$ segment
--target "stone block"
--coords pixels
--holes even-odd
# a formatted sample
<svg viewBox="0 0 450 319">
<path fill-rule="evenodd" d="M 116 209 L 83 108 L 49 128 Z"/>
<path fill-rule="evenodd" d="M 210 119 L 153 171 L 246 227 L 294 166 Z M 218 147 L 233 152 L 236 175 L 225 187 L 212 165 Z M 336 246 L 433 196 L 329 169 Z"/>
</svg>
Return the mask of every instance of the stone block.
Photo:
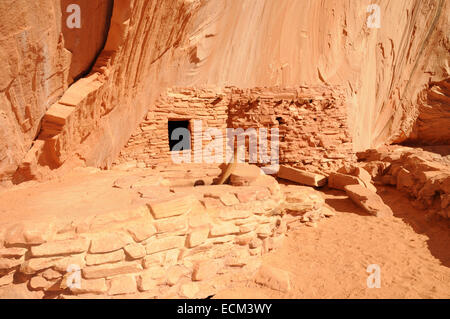
<svg viewBox="0 0 450 319">
<path fill-rule="evenodd" d="M 133 241 L 131 237 L 127 234 L 123 233 L 117 233 L 114 232 L 110 233 L 104 233 L 96 238 L 92 239 L 91 245 L 89 251 L 91 253 L 103 253 L 110 252 L 118 250 L 122 248 Z"/>
<path fill-rule="evenodd" d="M 35 276 L 30 279 L 29 285 L 32 290 L 46 290 L 52 286 L 53 284 L 52 282 L 40 276 Z"/>
<path fill-rule="evenodd" d="M 345 190 L 345 186 L 350 185 L 359 185 L 366 186 L 357 177 L 350 175 L 343 174 L 339 173 L 331 173 L 328 177 L 328 187 L 340 190 Z"/>
<path fill-rule="evenodd" d="M 302 186 L 290 185 L 282 189 L 284 193 L 286 202 L 284 204 L 284 208 L 292 214 L 301 214 L 313 210 L 320 209 L 324 205 L 325 201 L 319 192 L 314 189 L 310 187 Z"/>
<path fill-rule="evenodd" d="M 87 254 L 85 258 L 86 260 L 86 265 L 90 266 L 95 265 L 99 265 L 109 263 L 113 263 L 117 262 L 122 261 L 125 259 L 125 255 L 123 250 L 122 249 L 110 253 L 94 254 Z"/>
<path fill-rule="evenodd" d="M 239 191 L 241 192 L 237 192 L 236 195 L 240 203 L 246 203 L 251 202 L 256 200 L 256 195 L 257 195 L 256 191 Z"/>
<path fill-rule="evenodd" d="M 214 224 L 210 230 L 210 237 L 218 237 L 233 234 L 239 233 L 240 232 L 239 227 L 233 224 L 229 223 L 225 223 L 221 224 Z"/>
<path fill-rule="evenodd" d="M 146 221 L 142 222 L 136 222 L 131 224 L 127 226 L 127 230 L 136 242 L 140 242 L 145 240 L 149 238 L 155 234 L 156 233 L 156 229 L 152 222 Z"/>
<path fill-rule="evenodd" d="M 258 226 L 256 230 L 256 233 L 259 238 L 266 238 L 272 235 L 273 231 L 273 229 L 270 224 L 265 224 Z"/>
<path fill-rule="evenodd" d="M 26 225 L 19 223 L 13 225 L 6 230 L 5 237 L 5 244 L 9 246 L 20 245 L 38 245 L 46 242 L 52 239 L 54 235 L 54 225 L 50 223 L 35 223 Z"/>
<path fill-rule="evenodd" d="M 85 252 L 89 247 L 90 241 L 85 238 L 80 238 L 78 239 L 74 239 L 59 241 L 50 242 L 42 244 L 38 246 L 31 246 L 31 255 L 34 257 L 53 256 L 71 254 L 75 254 Z"/>
<path fill-rule="evenodd" d="M 244 249 L 240 248 L 241 249 L 235 249 L 228 253 L 227 254 L 225 258 L 225 265 L 231 267 L 242 267 L 246 265 L 249 261 L 249 254 L 247 250 L 248 249 Z"/>
<path fill-rule="evenodd" d="M 142 292 L 148 291 L 154 289 L 158 288 L 158 282 L 152 273 L 152 272 L 153 271 L 149 270 L 145 272 L 141 274 L 140 274 L 137 280 L 138 290 Z"/>
<path fill-rule="evenodd" d="M 194 281 L 198 281 L 207 280 L 213 278 L 216 274 L 218 269 L 218 265 L 216 262 L 212 261 L 202 261 L 195 264 L 194 267 L 192 274 L 192 280 Z"/>
<path fill-rule="evenodd" d="M 184 247 L 185 241 L 185 237 L 179 236 L 172 236 L 170 237 L 166 237 L 157 239 L 153 239 L 147 243 L 146 247 L 146 251 L 148 255 L 159 252 L 176 248 L 180 248 Z"/>
<path fill-rule="evenodd" d="M 195 298 L 195 297 L 199 291 L 199 288 L 197 284 L 195 283 L 189 283 L 182 285 L 180 288 L 180 293 L 182 297 L 187 298 Z"/>
<path fill-rule="evenodd" d="M 325 185 L 327 180 L 326 176 L 314 173 L 313 173 L 298 169 L 282 165 L 281 164 L 277 175 L 280 178 L 295 182 L 301 184 L 316 187 L 320 187 Z"/>
<path fill-rule="evenodd" d="M 160 252 L 158 253 L 154 253 L 150 255 L 145 256 L 142 262 L 143 267 L 146 269 L 157 266 L 161 266 L 165 264 L 164 262 L 165 260 L 166 252 Z"/>
<path fill-rule="evenodd" d="M 349 185 L 345 187 L 346 193 L 353 202 L 357 205 L 364 209 L 368 213 L 378 217 L 390 217 L 394 215 L 390 207 L 385 204 L 379 195 L 371 191 L 365 187 L 361 185 Z"/>
<path fill-rule="evenodd" d="M 134 276 L 127 275 L 125 276 L 121 276 L 115 277 L 110 280 L 110 287 L 108 293 L 109 295 L 113 295 L 130 294 L 137 292 L 137 284 Z"/>
<path fill-rule="evenodd" d="M 190 248 L 203 244 L 207 239 L 209 234 L 209 227 L 202 227 L 204 228 L 194 230 L 189 233 L 187 237 L 187 247 Z"/>
<path fill-rule="evenodd" d="M 220 194 L 219 198 L 223 205 L 228 206 L 232 206 L 240 203 L 239 202 L 239 201 L 235 195 L 231 193 Z"/>
<path fill-rule="evenodd" d="M 0 258 L 19 258 L 25 255 L 25 254 L 28 250 L 25 248 L 14 247 L 10 248 L 0 248 Z"/>
<path fill-rule="evenodd" d="M 181 194 L 177 195 L 173 195 L 169 197 L 158 200 L 153 200 L 147 203 L 155 219 L 165 218 L 185 214 L 191 211 L 193 205 L 197 199 L 193 195 L 189 194 Z"/>
<path fill-rule="evenodd" d="M 56 259 L 53 265 L 54 269 L 61 272 L 66 272 L 69 266 L 72 265 L 76 265 L 80 267 L 80 268 L 84 268 L 85 262 L 83 254 L 79 254 L 79 255 L 70 256 L 62 258 Z"/>
<path fill-rule="evenodd" d="M 103 277 L 98 279 L 89 279 L 91 280 L 82 279 L 79 287 L 75 287 L 75 284 L 73 287 L 69 288 L 71 292 L 75 293 L 76 294 L 104 294 L 106 293 L 108 289 L 107 288 L 106 281 Z"/>
<path fill-rule="evenodd" d="M 59 272 L 52 269 L 48 269 L 44 271 L 43 271 L 40 275 L 46 279 L 49 280 L 53 280 L 61 278 L 63 275 Z"/>
<path fill-rule="evenodd" d="M 120 263 L 106 264 L 100 265 L 87 267 L 82 269 L 83 277 L 87 279 L 93 279 L 102 278 L 119 275 L 139 272 L 143 270 L 142 266 L 140 264 L 133 262 L 118 262 Z"/>
<path fill-rule="evenodd" d="M 245 163 L 237 163 L 234 170 L 230 176 L 230 184 L 234 186 L 249 186 L 253 182 L 257 180 L 263 173 L 259 167 Z"/>
<path fill-rule="evenodd" d="M 206 209 L 209 210 L 215 210 L 220 208 L 224 206 L 223 205 L 221 201 L 219 199 L 210 197 L 205 197 L 205 198 L 201 200 L 201 201 Z"/>
<path fill-rule="evenodd" d="M 158 233 L 163 233 L 170 232 L 174 233 L 179 232 L 185 230 L 187 230 L 187 215 L 183 215 L 183 216 L 161 219 L 156 221 L 155 223 L 156 229 Z"/>
<path fill-rule="evenodd" d="M 222 209 L 219 214 L 219 218 L 225 221 L 228 221 L 238 219 L 243 219 L 248 218 L 253 215 L 252 214 L 250 211 L 246 210 L 238 209 L 240 210 Z"/>
<path fill-rule="evenodd" d="M 138 259 L 142 258 L 146 255 L 146 251 L 145 247 L 139 244 L 133 243 L 124 247 L 124 250 L 128 257 L 132 259 Z"/>
<path fill-rule="evenodd" d="M 1 277 L 0 278 L 0 287 L 1 287 L 12 284 L 14 280 L 14 272 L 12 272 L 10 273 L 5 275 Z"/>
<path fill-rule="evenodd" d="M 181 266 L 175 265 L 174 265 L 167 269 L 166 274 L 166 278 L 165 283 L 170 286 L 173 286 L 177 284 L 180 280 L 180 279 L 184 274 L 184 272 Z"/>
<path fill-rule="evenodd" d="M 28 260 L 21 264 L 20 270 L 22 273 L 29 274 L 33 274 L 41 270 L 42 270 L 53 267 L 57 261 L 61 260 L 63 258 L 58 258 L 54 257 L 52 258 L 33 258 Z"/>
<path fill-rule="evenodd" d="M 12 268 L 16 267 L 22 263 L 22 261 L 21 259 L 5 258 L 0 258 L 0 270 L 8 270 Z"/>
</svg>

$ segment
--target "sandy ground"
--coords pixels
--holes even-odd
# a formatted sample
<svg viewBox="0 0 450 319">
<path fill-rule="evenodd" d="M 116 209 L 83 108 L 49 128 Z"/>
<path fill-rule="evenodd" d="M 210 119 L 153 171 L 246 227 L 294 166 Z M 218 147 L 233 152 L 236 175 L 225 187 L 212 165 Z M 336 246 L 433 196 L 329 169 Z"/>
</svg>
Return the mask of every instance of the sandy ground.
<svg viewBox="0 0 450 319">
<path fill-rule="evenodd" d="M 263 263 L 291 272 L 292 288 L 290 292 L 283 293 L 262 287 L 250 281 L 236 283 L 234 288 L 218 293 L 214 298 L 450 298 L 450 230 L 448 221 L 427 217 L 425 213 L 412 207 L 411 203 L 406 197 L 393 188 L 382 188 L 379 192 L 387 204 L 393 209 L 395 217 L 391 219 L 381 219 L 367 215 L 339 191 L 327 191 L 325 202 L 336 210 L 336 216 L 320 222 L 318 228 L 303 227 L 289 233 L 281 248 L 264 256 Z M 369 274 L 366 270 L 369 264 L 379 264 L 381 271 L 381 288 L 367 288 L 367 280 Z"/>
</svg>

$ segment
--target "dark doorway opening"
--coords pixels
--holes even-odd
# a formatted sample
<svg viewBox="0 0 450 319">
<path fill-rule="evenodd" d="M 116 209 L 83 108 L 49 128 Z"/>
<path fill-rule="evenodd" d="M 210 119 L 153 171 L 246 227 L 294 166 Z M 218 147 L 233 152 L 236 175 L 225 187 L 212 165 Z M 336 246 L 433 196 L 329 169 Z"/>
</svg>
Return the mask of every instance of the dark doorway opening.
<svg viewBox="0 0 450 319">
<path fill-rule="evenodd" d="M 191 142 L 190 133 L 189 120 L 169 120 L 168 123 L 169 145 L 170 151 L 191 150 Z M 184 135 L 180 136 L 180 132 L 189 132 L 189 140 L 183 140 L 188 137 Z M 181 141 L 183 146 L 180 150 L 180 145 L 177 144 L 181 143 Z M 179 128 L 180 128 L 185 130 L 180 130 L 172 133 Z M 178 149 L 174 149 L 176 144 Z"/>
</svg>

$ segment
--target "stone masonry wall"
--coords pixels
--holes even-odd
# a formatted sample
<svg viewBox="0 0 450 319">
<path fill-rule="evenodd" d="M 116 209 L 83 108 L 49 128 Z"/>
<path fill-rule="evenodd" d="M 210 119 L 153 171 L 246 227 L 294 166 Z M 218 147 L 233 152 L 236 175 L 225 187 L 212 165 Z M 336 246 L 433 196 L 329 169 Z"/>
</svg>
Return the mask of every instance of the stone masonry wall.
<svg viewBox="0 0 450 319">
<path fill-rule="evenodd" d="M 208 128 L 219 128 L 226 137 L 226 128 L 256 129 L 259 135 L 259 128 L 266 128 L 269 134 L 267 139 L 268 153 L 270 155 L 270 128 L 278 128 L 280 133 L 280 142 L 279 159 L 281 164 L 287 164 L 316 172 L 323 171 L 328 172 L 341 166 L 343 159 L 353 159 L 353 146 L 347 123 L 347 113 L 344 95 L 340 93 L 339 88 L 317 87 L 287 89 L 275 88 L 264 88 L 242 89 L 228 87 L 223 89 L 213 88 L 173 88 L 162 94 L 155 106 L 151 107 L 145 119 L 140 125 L 121 152 L 117 163 L 136 161 L 143 166 L 151 167 L 160 164 L 168 164 L 172 163 L 169 147 L 168 120 L 190 120 L 191 130 L 193 120 L 201 120 L 203 133 Z M 192 161 L 199 160 L 191 149 Z M 202 132 L 191 131 L 193 138 Z M 221 140 L 222 145 L 225 152 L 225 140 Z M 204 140 L 203 146 L 210 141 Z M 250 160 L 247 153 L 246 160 Z"/>
<path fill-rule="evenodd" d="M 344 96 L 337 88 L 332 89 L 327 87 L 301 87 L 296 89 L 262 88 L 256 88 L 244 90 L 233 88 L 231 94 L 231 101 L 229 107 L 229 122 L 232 127 L 245 129 L 255 127 L 263 127 L 267 128 L 277 127 L 279 131 L 279 149 L 280 163 L 290 165 L 312 171 L 324 171 L 328 172 L 339 167 L 343 159 L 351 160 L 353 152 L 352 141 L 347 122 L 347 113 Z"/>
<path fill-rule="evenodd" d="M 207 297 L 220 287 L 220 276 L 253 273 L 258 265 L 259 256 L 275 247 L 285 234 L 281 218 L 274 213 L 282 200 L 282 190 L 273 178 L 265 176 L 269 180 L 260 186 L 233 187 L 229 185 L 197 187 L 186 190 L 180 189 L 170 190 L 161 186 L 149 187 L 141 194 L 148 204 L 124 211 L 106 213 L 61 225 L 13 224 L 0 231 L 0 286 L 27 283 L 28 289 L 45 291 L 46 294 L 69 298 L 75 295 L 82 297 L 135 295 L 150 297 Z M 115 187 L 123 187 L 124 180 L 118 180 Z M 76 274 L 81 274 L 81 281 L 72 280 Z M 68 288 L 68 281 L 74 284 Z"/>
<path fill-rule="evenodd" d="M 167 94 L 161 95 L 155 106 L 152 107 L 144 120 L 121 152 L 119 162 L 134 160 L 145 163 L 149 166 L 160 164 L 168 164 L 172 163 L 171 154 L 169 147 L 168 120 L 190 120 L 191 131 L 193 140 L 197 134 L 202 133 L 193 131 L 193 120 L 201 120 L 203 129 L 210 127 L 225 129 L 227 126 L 227 118 L 228 100 L 223 92 L 212 89 L 203 89 L 181 88 L 168 90 Z M 194 163 L 194 156 L 192 160 Z"/>
</svg>

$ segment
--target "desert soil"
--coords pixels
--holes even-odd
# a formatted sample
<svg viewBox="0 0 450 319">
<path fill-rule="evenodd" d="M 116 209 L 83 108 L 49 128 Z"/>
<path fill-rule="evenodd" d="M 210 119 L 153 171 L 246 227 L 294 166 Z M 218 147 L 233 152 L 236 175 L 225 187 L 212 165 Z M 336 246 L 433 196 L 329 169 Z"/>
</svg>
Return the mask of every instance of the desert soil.
<svg viewBox="0 0 450 319">
<path fill-rule="evenodd" d="M 291 272 L 291 291 L 284 293 L 259 286 L 251 281 L 236 282 L 233 288 L 219 292 L 214 298 L 450 298 L 450 222 L 431 216 L 427 216 L 426 212 L 414 208 L 408 198 L 393 188 L 379 188 L 381 197 L 393 210 L 395 217 L 391 219 L 381 219 L 368 215 L 352 203 L 345 194 L 338 191 L 328 191 L 324 194 L 327 204 L 336 210 L 336 216 L 321 221 L 316 229 L 304 226 L 289 232 L 281 248 L 264 256 L 263 263 Z M 369 274 L 366 270 L 369 264 L 379 264 L 381 271 L 381 288 L 367 288 L 367 280 Z"/>
</svg>

